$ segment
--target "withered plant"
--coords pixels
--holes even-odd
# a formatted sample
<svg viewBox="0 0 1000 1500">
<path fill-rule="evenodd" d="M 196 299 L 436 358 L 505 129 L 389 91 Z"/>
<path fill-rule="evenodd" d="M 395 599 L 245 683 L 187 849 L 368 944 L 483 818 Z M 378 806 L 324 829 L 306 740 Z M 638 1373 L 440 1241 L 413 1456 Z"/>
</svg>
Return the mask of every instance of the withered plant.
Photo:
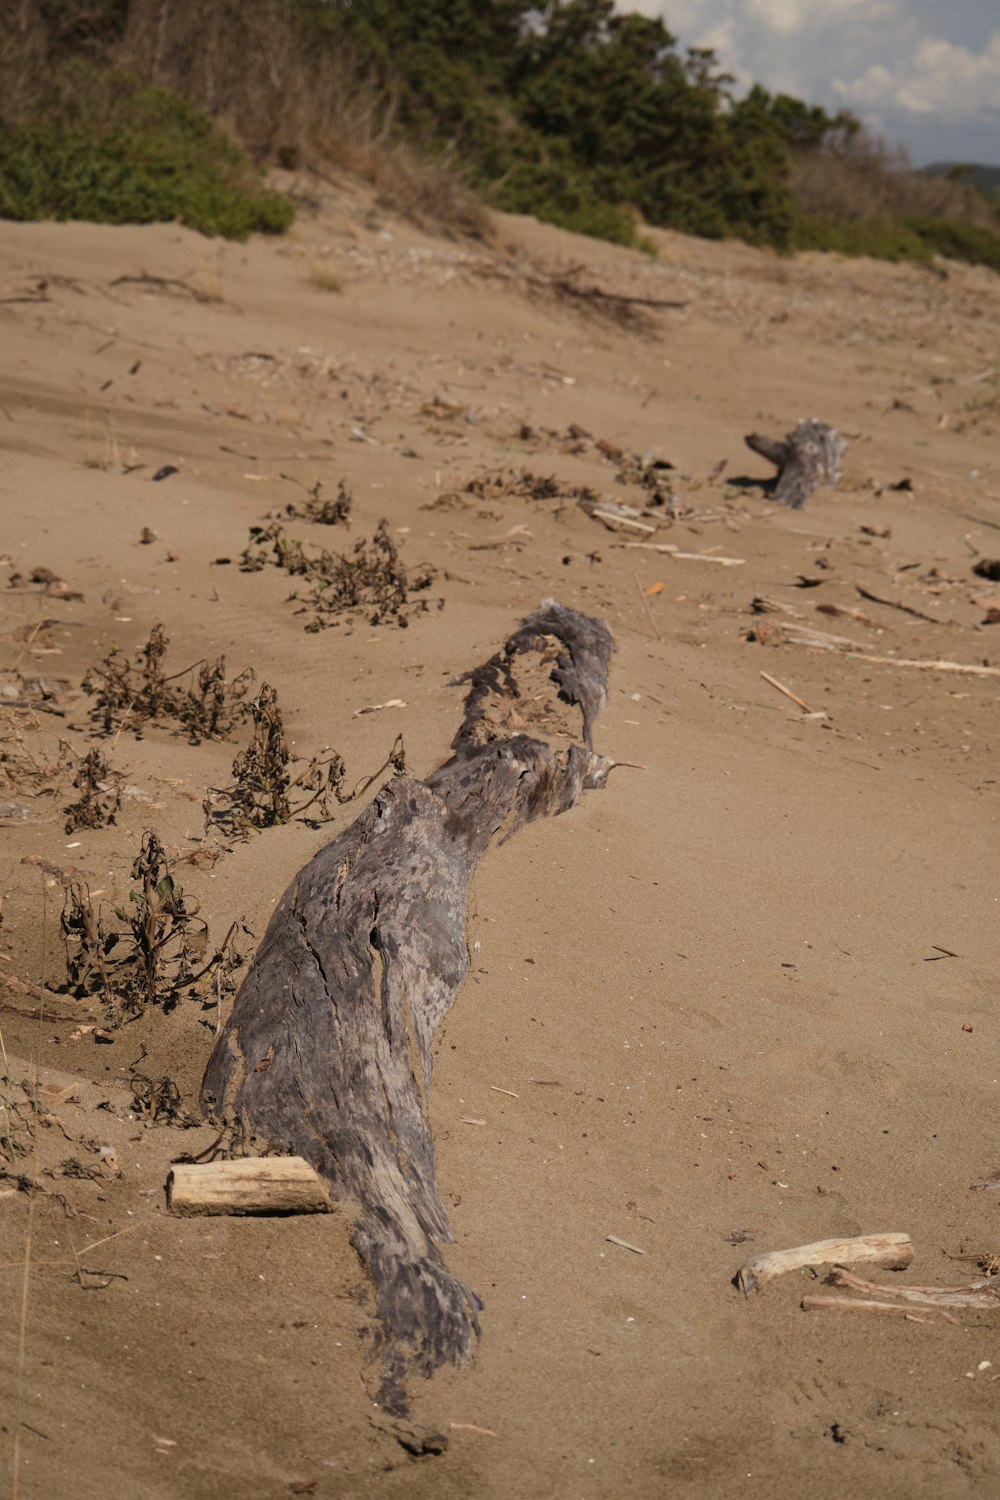
<svg viewBox="0 0 1000 1500">
<path fill-rule="evenodd" d="M 227 788 L 210 790 L 203 803 L 207 829 L 215 827 L 235 835 L 277 826 L 308 813 L 318 823 L 334 817 L 337 807 L 353 800 L 390 766 L 396 775 L 405 773 L 405 757 L 401 736 L 397 740 L 385 764 L 351 791 L 344 792 L 346 769 L 341 755 L 330 749 L 312 758 L 296 773 L 292 768 L 299 758 L 290 755 L 276 690 L 264 683 L 250 707 L 253 725 L 250 745 L 238 754 L 232 765 L 233 783 Z"/>
<path fill-rule="evenodd" d="M 310 564 L 304 553 L 300 542 L 286 537 L 284 528 L 280 522 L 272 521 L 267 526 L 250 526 L 248 545 L 241 554 L 239 566 L 242 572 L 255 572 L 263 570 L 269 563 L 281 568 L 293 576 L 309 574 Z"/>
<path fill-rule="evenodd" d="M 314 555 L 306 552 L 301 542 L 286 537 L 283 526 L 276 521 L 265 527 L 251 527 L 249 544 L 242 555 L 240 564 L 242 571 L 258 571 L 270 562 L 307 581 L 307 589 L 292 596 L 312 612 L 305 630 L 316 633 L 344 615 L 360 614 L 374 626 L 391 620 L 405 628 L 413 614 L 428 611 L 431 601 L 416 597 L 429 590 L 436 574 L 428 565 L 411 574 L 404 565 L 383 518 L 370 541 L 359 539 L 349 554 L 344 555 L 324 549 Z"/>
<path fill-rule="evenodd" d="M 284 507 L 284 515 L 291 519 L 298 519 L 321 525 L 349 525 L 349 518 L 353 503 L 353 497 L 347 489 L 342 478 L 338 483 L 337 497 L 321 497 L 322 483 L 318 480 L 308 491 L 308 499 L 301 503 L 291 502 Z"/>
<path fill-rule="evenodd" d="M 80 828 L 94 829 L 115 823 L 115 816 L 121 805 L 121 788 L 123 773 L 112 769 L 102 754 L 95 746 L 80 760 L 72 784 L 79 794 L 77 800 L 65 808 L 66 817 L 65 832 L 69 834 Z"/>
<path fill-rule="evenodd" d="M 25 715 L 15 710 L 0 712 L 0 789 L 37 795 L 61 782 L 67 774 L 73 757 L 69 747 L 63 740 L 59 740 L 55 759 L 42 746 L 37 717 L 27 721 Z"/>
<path fill-rule="evenodd" d="M 146 723 L 176 724 L 186 732 L 192 743 L 200 743 L 203 739 L 224 737 L 247 712 L 246 696 L 254 675 L 248 668 L 232 681 L 227 681 L 224 655 L 213 663 L 199 662 L 167 676 L 163 664 L 169 642 L 160 623 L 156 625 L 132 662 L 120 649 L 114 647 L 102 663 L 89 669 L 82 683 L 83 690 L 97 699 L 92 715 L 106 735 L 125 727 L 139 738 Z"/>
<path fill-rule="evenodd" d="M 61 921 L 70 992 L 80 997 L 98 995 L 105 1000 L 108 1024 L 116 1025 L 140 1015 L 148 1006 L 158 1005 L 168 1012 L 184 994 L 213 1003 L 235 988 L 234 974 L 244 960 L 235 947 L 236 934 L 247 929 L 234 922 L 221 946 L 210 953 L 208 925 L 199 917 L 197 905 L 185 897 L 170 873 L 166 854 L 155 833 L 147 830 L 133 868 L 128 907 L 112 907 L 114 925 L 93 905 L 88 887 L 78 881 L 67 884 Z"/>
</svg>

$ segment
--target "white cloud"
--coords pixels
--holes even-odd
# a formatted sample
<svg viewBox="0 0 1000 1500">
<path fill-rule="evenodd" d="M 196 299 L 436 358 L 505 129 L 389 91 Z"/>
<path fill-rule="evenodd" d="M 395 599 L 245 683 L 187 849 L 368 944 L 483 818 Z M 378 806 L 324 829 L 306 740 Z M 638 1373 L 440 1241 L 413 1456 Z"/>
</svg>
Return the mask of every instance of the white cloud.
<svg viewBox="0 0 1000 1500">
<path fill-rule="evenodd" d="M 900 111 L 923 116 L 935 116 L 948 123 L 973 119 L 984 112 L 993 112 L 1000 100 L 1000 30 L 993 33 L 986 48 L 980 54 L 941 38 L 929 38 L 922 41 L 909 59 L 900 62 L 892 70 L 881 64 L 873 65 L 852 82 L 834 81 L 833 88 L 840 99 L 850 108 Z"/>
<path fill-rule="evenodd" d="M 750 18 L 780 34 L 793 34 L 807 29 L 811 32 L 840 26 L 846 22 L 868 26 L 896 18 L 899 13 L 898 0 L 824 0 L 824 4 L 817 4 L 815 0 L 747 0 L 746 9 Z"/>
<path fill-rule="evenodd" d="M 736 76 L 739 90 L 756 80 L 773 92 L 786 92 L 829 109 L 851 108 L 894 143 L 906 145 L 917 160 L 937 158 L 1000 161 L 1000 137 L 997 130 L 1000 106 L 1000 35 L 996 0 L 854 0 L 616 0 L 620 8 L 662 17 L 681 47 L 711 47 L 724 70 Z"/>
</svg>

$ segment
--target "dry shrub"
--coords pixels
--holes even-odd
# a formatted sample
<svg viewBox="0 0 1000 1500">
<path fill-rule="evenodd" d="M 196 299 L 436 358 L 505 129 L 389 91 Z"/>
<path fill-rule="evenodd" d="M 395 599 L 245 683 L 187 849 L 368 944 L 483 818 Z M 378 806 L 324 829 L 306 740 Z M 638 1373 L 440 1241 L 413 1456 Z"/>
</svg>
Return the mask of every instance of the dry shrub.
<svg viewBox="0 0 1000 1500">
<path fill-rule="evenodd" d="M 421 158 L 405 147 L 398 145 L 372 153 L 370 179 L 376 187 L 378 204 L 415 224 L 418 228 L 481 239 L 489 238 L 492 226 L 491 216 L 482 200 L 467 186 L 451 159 Z"/>
<path fill-rule="evenodd" d="M 380 205 L 428 229 L 484 238 L 492 223 L 486 207 L 465 184 L 452 161 L 421 158 L 392 138 L 398 100 L 393 89 L 361 63 L 348 45 L 316 47 L 283 0 L 144 0 L 131 0 L 120 60 L 147 82 L 177 91 L 227 125 L 253 156 L 292 170 L 304 168 L 321 173 L 332 166 L 354 173 L 375 185 Z"/>
<path fill-rule="evenodd" d="M 329 748 L 305 762 L 290 752 L 276 690 L 264 683 L 251 708 L 253 727 L 249 746 L 234 759 L 230 786 L 208 791 L 203 803 L 207 832 L 217 828 L 232 836 L 247 837 L 251 831 L 282 825 L 309 812 L 311 823 L 330 821 L 339 807 L 361 795 L 385 771 L 391 768 L 396 776 L 407 773 L 402 736 L 398 736 L 384 764 L 349 791 L 345 791 L 346 766 L 340 754 Z"/>
<path fill-rule="evenodd" d="M 121 806 L 123 773 L 113 769 L 100 751 L 94 746 L 80 760 L 73 781 L 73 787 L 79 794 L 77 800 L 65 808 L 66 818 L 64 830 L 68 835 L 79 828 L 98 828 L 114 824 Z"/>
<path fill-rule="evenodd" d="M 168 675 L 164 666 L 169 639 L 159 623 L 132 660 L 115 647 L 101 663 L 91 667 L 82 681 L 82 690 L 97 699 L 91 716 L 106 736 L 126 728 L 140 739 L 146 723 L 173 723 L 184 730 L 193 744 L 226 736 L 248 711 L 247 696 L 253 677 L 252 669 L 246 669 L 233 680 L 227 679 L 224 655 L 212 663 L 201 661 Z"/>
<path fill-rule="evenodd" d="M 425 564 L 413 573 L 404 565 L 383 518 L 369 542 L 361 537 L 347 556 L 324 549 L 317 553 L 307 552 L 299 541 L 287 536 L 280 522 L 250 527 L 250 540 L 240 559 L 241 572 L 256 572 L 271 564 L 307 581 L 305 590 L 291 596 L 313 614 L 304 629 L 316 633 L 346 616 L 361 615 L 373 626 L 391 621 L 405 629 L 411 616 L 429 611 L 430 601 L 423 597 L 434 581 L 436 570 Z M 438 599 L 438 608 L 443 608 L 444 600 Z"/>
<path fill-rule="evenodd" d="M 130 0 L 119 59 L 148 83 L 175 90 L 230 126 L 251 153 L 293 169 L 335 158 L 339 142 L 346 151 L 376 142 L 392 113 L 392 101 L 345 48 L 314 47 L 294 18 L 295 8 L 280 0 L 164 0 Z"/>
<path fill-rule="evenodd" d="M 891 148 L 862 131 L 839 149 L 797 153 L 793 160 L 790 183 L 801 211 L 826 221 L 871 224 L 919 218 L 952 220 L 995 231 L 1000 227 L 1000 213 L 974 189 L 955 180 L 914 172 L 904 151 Z"/>
<path fill-rule="evenodd" d="M 232 768 L 233 784 L 225 789 L 209 791 L 204 802 L 207 828 L 214 825 L 244 835 L 251 830 L 282 825 L 316 806 L 315 817 L 324 822 L 332 817 L 338 804 L 350 799 L 342 793 L 346 771 L 341 755 L 331 749 L 313 758 L 304 769 L 293 775 L 290 766 L 300 758 L 291 756 L 276 691 L 265 682 L 251 706 L 253 728 L 249 746 L 235 757 Z"/>
<path fill-rule="evenodd" d="M 39 113 L 75 114 L 99 128 L 116 114 L 122 69 L 145 84 L 175 92 L 219 121 L 256 161 L 323 174 L 332 168 L 350 172 L 375 185 L 381 205 L 430 230 L 481 237 L 489 233 L 490 217 L 484 205 L 464 183 L 453 161 L 425 159 L 397 142 L 395 128 L 398 100 L 395 90 L 345 43 L 318 47 L 301 8 L 282 0 L 133 0 L 126 5 L 67 6 L 61 18 L 28 0 L 0 4 L 0 127 L 17 125 Z M 97 66 L 78 66 L 87 57 Z"/>
<path fill-rule="evenodd" d="M 336 293 L 341 293 L 343 289 L 343 281 L 335 266 L 329 260 L 321 259 L 315 259 L 310 264 L 307 271 L 307 276 L 310 283 L 320 290 Z"/>
</svg>

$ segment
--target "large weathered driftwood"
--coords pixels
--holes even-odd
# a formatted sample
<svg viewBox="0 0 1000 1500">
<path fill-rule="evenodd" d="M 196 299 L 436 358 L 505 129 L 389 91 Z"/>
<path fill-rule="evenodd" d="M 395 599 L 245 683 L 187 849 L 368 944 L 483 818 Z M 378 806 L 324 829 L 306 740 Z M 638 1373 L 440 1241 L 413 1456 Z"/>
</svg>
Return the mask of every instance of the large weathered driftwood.
<svg viewBox="0 0 1000 1500">
<path fill-rule="evenodd" d="M 835 485 L 840 475 L 840 463 L 847 446 L 843 437 L 831 426 L 813 419 L 801 422 L 783 441 L 752 433 L 744 438 L 747 445 L 779 469 L 772 493 L 776 500 L 790 508 L 802 508 L 815 489 L 822 485 Z"/>
<path fill-rule="evenodd" d="M 202 1099 L 208 1112 L 270 1149 L 300 1154 L 359 1210 L 351 1239 L 374 1279 L 383 1357 L 382 1403 L 405 1414 L 405 1378 L 410 1368 L 428 1375 L 445 1361 L 466 1362 L 478 1330 L 479 1298 L 448 1273 L 437 1246 L 452 1236 L 437 1188 L 426 1104 L 433 1066 L 432 1041 L 468 970 L 464 911 L 474 866 L 494 839 L 504 840 L 532 819 L 571 808 L 585 788 L 603 786 L 614 762 L 592 752 L 592 725 L 606 702 L 612 639 L 605 624 L 546 600 L 491 660 L 461 680 L 471 684 L 450 760 L 424 782 L 399 776 L 382 789 L 368 808 L 299 873 L 278 906 L 205 1073 Z M 561 700 L 582 710 L 582 743 L 572 742 Z M 549 739 L 523 734 L 529 715 Z"/>
</svg>

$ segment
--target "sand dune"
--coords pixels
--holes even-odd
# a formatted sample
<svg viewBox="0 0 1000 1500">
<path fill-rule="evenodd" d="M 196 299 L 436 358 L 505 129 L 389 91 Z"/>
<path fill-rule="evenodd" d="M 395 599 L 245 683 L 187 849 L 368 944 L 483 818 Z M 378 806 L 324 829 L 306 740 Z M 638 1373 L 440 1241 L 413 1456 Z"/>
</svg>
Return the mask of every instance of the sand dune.
<svg viewBox="0 0 1000 1500">
<path fill-rule="evenodd" d="M 3 1427 L 8 1475 L 18 1419 L 21 1497 L 435 1496 L 981 1496 L 1000 1483 L 992 1366 L 997 1316 L 968 1310 L 953 1323 L 800 1311 L 815 1281 L 799 1272 L 746 1299 L 730 1283 L 750 1255 L 825 1238 L 906 1230 L 917 1248 L 906 1282 L 960 1284 L 998 1249 L 993 1192 L 969 1190 L 996 1171 L 997 676 L 893 665 L 891 658 L 1000 668 L 1000 624 L 986 623 L 995 585 L 972 568 L 1000 554 L 1000 281 L 988 272 L 797 258 L 661 235 L 657 260 L 506 218 L 492 247 L 431 239 L 382 214 L 346 183 L 281 241 L 217 245 L 180 229 L 7 224 L 0 228 L 0 489 L 4 514 L 0 678 L 5 1102 Z M 149 1121 L 146 1084 L 172 1079 L 191 1118 L 220 1017 L 208 1000 L 151 1008 L 107 1036 L 102 1004 L 37 994 L 63 981 L 59 881 L 25 856 L 74 871 L 107 906 L 125 904 L 143 829 L 155 828 L 216 943 L 237 919 L 259 936 L 292 875 L 357 813 L 353 803 L 322 826 L 299 820 L 237 841 L 204 830 L 204 794 L 225 784 L 247 731 L 197 744 L 163 726 L 99 737 L 80 680 L 114 646 L 134 654 L 162 622 L 173 669 L 220 656 L 277 688 L 294 752 L 339 751 L 351 786 L 383 764 L 398 734 L 418 778 L 442 763 L 462 711 L 454 677 L 486 658 L 545 595 L 607 621 L 618 645 L 595 748 L 630 767 L 565 815 L 529 826 L 479 865 L 468 914 L 471 973 L 440 1033 L 430 1108 L 440 1190 L 455 1233 L 447 1267 L 485 1302 L 475 1361 L 413 1387 L 413 1420 L 450 1437 L 446 1454 L 414 1460 L 378 1425 L 371 1295 L 349 1241 L 350 1215 L 250 1220 L 170 1218 L 161 1193 L 170 1160 L 210 1144 L 211 1128 Z M 406 627 L 348 612 L 315 631 L 287 572 L 238 567 L 251 527 L 343 482 L 353 498 L 349 530 L 284 519 L 312 553 L 369 539 L 384 516 L 406 567 L 437 574 Z M 781 436 L 808 415 L 833 423 L 849 441 L 842 480 L 796 513 L 775 507 L 760 484 L 770 471 L 741 441 L 753 429 Z M 129 790 L 112 826 L 63 832 L 71 789 L 60 740 L 80 755 L 96 743 Z M 578 491 L 648 509 L 639 468 L 657 456 L 662 503 L 630 530 L 610 531 L 578 505 Z M 574 286 L 681 305 L 643 309 L 628 324 L 551 284 L 571 267 Z M 842 650 L 801 644 L 803 628 L 850 641 Z"/>
</svg>

